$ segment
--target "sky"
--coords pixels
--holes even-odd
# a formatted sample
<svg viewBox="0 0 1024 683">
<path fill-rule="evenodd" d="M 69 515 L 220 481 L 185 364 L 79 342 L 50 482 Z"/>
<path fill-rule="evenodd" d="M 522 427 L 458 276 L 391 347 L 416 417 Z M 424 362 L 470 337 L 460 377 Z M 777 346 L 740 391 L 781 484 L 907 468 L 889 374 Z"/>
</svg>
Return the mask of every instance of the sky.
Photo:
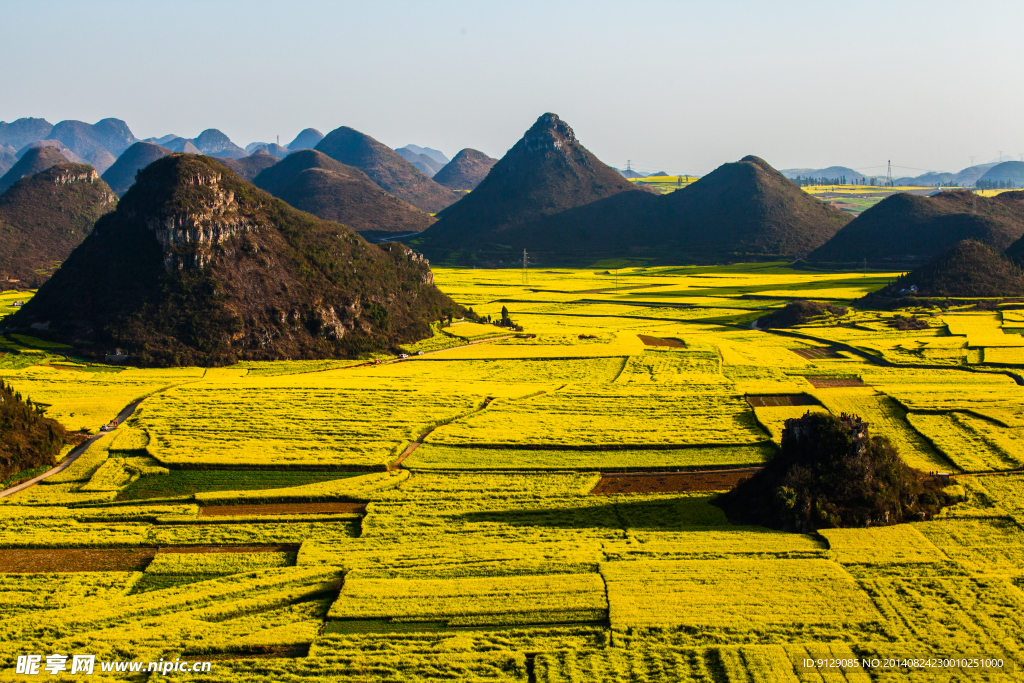
<svg viewBox="0 0 1024 683">
<path fill-rule="evenodd" d="M 1024 55 L 1024 2 L 915 2 L 665 1 L 387 1 L 203 1 L 1 0 L 0 5 L 0 121 L 39 116 L 48 120 L 123 118 L 138 138 L 176 134 L 193 138 L 206 128 L 219 128 L 241 146 L 257 141 L 288 143 L 306 126 L 326 132 L 345 124 L 396 148 L 411 143 L 440 150 L 450 157 L 466 146 L 500 158 L 543 112 L 553 111 L 573 127 L 579 140 L 607 164 L 653 172 L 701 174 L 752 153 L 779 168 L 846 166 L 878 175 L 890 159 L 898 176 L 931 170 L 957 171 L 974 163 L 1022 158 L 1024 151 L 1024 88 L 1018 87 Z"/>
</svg>

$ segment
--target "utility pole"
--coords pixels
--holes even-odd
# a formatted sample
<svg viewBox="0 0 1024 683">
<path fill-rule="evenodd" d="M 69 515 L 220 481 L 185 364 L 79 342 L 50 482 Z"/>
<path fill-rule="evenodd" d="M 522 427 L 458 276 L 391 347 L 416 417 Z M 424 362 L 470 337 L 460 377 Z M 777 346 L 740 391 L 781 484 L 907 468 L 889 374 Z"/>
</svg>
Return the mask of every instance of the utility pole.
<svg viewBox="0 0 1024 683">
<path fill-rule="evenodd" d="M 522 285 L 529 285 L 528 278 L 528 256 L 525 247 L 523 251 L 522 274 Z"/>
</svg>

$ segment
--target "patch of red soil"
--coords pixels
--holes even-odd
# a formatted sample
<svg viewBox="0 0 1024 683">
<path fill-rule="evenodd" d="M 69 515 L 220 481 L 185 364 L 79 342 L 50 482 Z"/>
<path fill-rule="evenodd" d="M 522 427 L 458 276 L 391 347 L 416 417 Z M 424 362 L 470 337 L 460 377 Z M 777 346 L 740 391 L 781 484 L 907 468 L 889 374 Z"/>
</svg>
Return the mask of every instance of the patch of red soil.
<svg viewBox="0 0 1024 683">
<path fill-rule="evenodd" d="M 748 468 L 739 470 L 704 471 L 676 473 L 613 474 L 603 475 L 596 487 L 591 491 L 591 495 L 606 495 L 716 491 L 732 490 L 742 479 L 751 477 L 760 468 Z"/>
<path fill-rule="evenodd" d="M 866 386 L 860 378 L 836 378 L 809 376 L 804 377 L 816 388 L 835 388 L 862 387 Z"/>
<path fill-rule="evenodd" d="M 98 571 L 143 571 L 156 553 L 156 548 L 114 549 L 76 549 L 59 548 L 55 549 L 0 549 L 0 573 L 56 573 Z"/>
<path fill-rule="evenodd" d="M 637 335 L 644 345 L 658 347 L 681 348 L 686 348 L 685 343 L 681 340 L 673 338 L 661 338 L 639 334 Z"/>
<path fill-rule="evenodd" d="M 249 516 L 293 514 L 356 513 L 365 512 L 366 503 L 340 502 L 325 502 L 321 503 L 291 503 L 244 505 L 221 505 L 200 507 L 199 516 Z"/>
</svg>

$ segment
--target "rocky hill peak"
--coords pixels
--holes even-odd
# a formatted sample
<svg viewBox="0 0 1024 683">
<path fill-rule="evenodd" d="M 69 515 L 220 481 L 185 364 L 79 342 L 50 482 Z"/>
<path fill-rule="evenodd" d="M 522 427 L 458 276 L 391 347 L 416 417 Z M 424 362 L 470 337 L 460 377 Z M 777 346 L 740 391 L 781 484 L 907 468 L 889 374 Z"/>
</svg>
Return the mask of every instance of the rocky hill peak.
<svg viewBox="0 0 1024 683">
<path fill-rule="evenodd" d="M 222 173 L 193 156 L 176 154 L 156 161 L 141 171 L 135 184 L 124 197 L 125 211 L 131 217 L 141 219 L 162 247 L 164 267 L 169 271 L 192 267 L 201 269 L 209 263 L 211 250 L 235 236 L 256 231 L 260 226 L 260 220 L 254 217 L 260 208 L 259 202 L 241 202 L 233 189 L 224 186 Z"/>
<path fill-rule="evenodd" d="M 540 116 L 534 125 L 524 134 L 524 141 L 527 150 L 533 152 L 556 151 L 561 149 L 566 145 L 576 143 L 576 138 L 572 128 L 555 114 L 549 112 Z"/>
</svg>

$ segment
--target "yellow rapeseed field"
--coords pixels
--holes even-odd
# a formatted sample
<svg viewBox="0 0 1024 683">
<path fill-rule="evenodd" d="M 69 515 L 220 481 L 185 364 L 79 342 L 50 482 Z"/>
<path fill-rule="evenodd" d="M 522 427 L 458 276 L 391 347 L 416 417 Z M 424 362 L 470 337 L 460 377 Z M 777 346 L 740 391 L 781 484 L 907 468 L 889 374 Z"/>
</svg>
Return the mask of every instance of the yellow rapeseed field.
<svg viewBox="0 0 1024 683">
<path fill-rule="evenodd" d="M 580 269 L 531 268 L 525 284 L 520 270 L 434 269 L 436 282 L 455 300 L 494 320 L 505 306 L 523 334 L 477 322 L 433 326 L 431 337 L 385 354 L 346 361 L 249 362 L 226 368 L 142 369 L 90 365 L 67 350 L 26 337 L 1 340 L 0 376 L 69 428 L 95 432 L 135 400 L 144 399 L 126 423 L 97 440 L 63 472 L 0 501 L 0 668 L 13 671 L 19 654 L 89 652 L 101 659 L 214 661 L 199 681 L 575 682 L 874 680 L 990 680 L 938 670 L 810 674 L 797 668 L 802 657 L 1000 656 L 1021 670 L 1024 622 L 1024 406 L 1024 314 L 1004 304 L 988 312 L 967 301 L 914 310 L 928 329 L 900 331 L 891 313 L 860 310 L 855 301 L 899 274 L 803 272 L 778 263 L 648 268 L 611 261 Z M 918 470 L 954 473 L 947 490 L 959 500 L 932 519 L 894 526 L 798 533 L 731 524 L 710 490 L 686 490 L 680 472 L 742 468 L 735 479 L 775 457 L 786 420 L 809 411 L 858 414 Z M 753 328 L 755 319 L 795 298 L 835 302 L 849 309 L 781 332 Z M 641 493 L 591 495 L 626 471 Z M 5 292 L 0 310 L 19 299 Z"/>
</svg>

